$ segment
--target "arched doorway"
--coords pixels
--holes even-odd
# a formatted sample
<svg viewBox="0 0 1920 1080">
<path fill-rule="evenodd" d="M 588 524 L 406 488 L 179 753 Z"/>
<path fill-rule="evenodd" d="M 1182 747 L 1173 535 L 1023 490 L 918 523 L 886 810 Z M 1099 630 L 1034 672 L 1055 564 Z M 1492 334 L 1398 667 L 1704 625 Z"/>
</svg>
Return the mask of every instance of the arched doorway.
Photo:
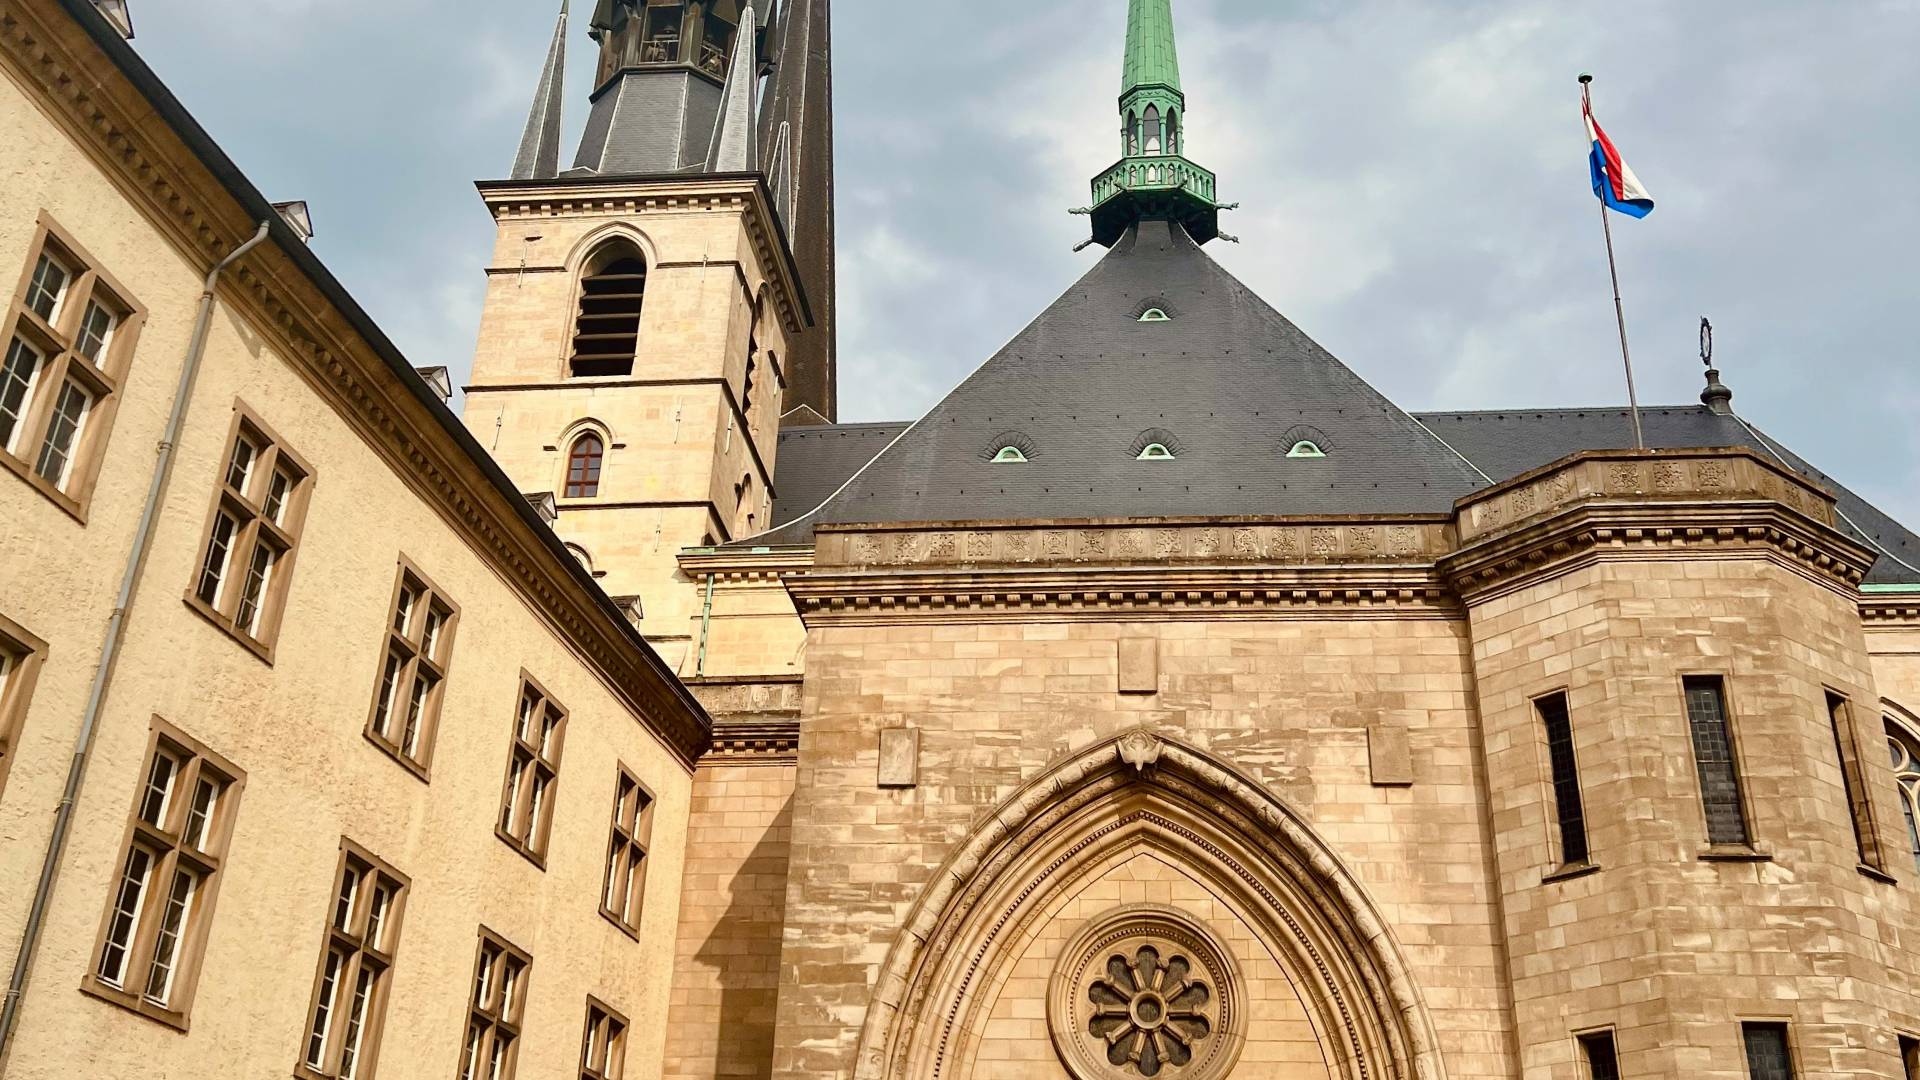
<svg viewBox="0 0 1920 1080">
<path fill-rule="evenodd" d="M 1445 1076 L 1425 1007 L 1391 936 L 1357 882 L 1308 827 L 1265 789 L 1202 751 L 1142 730 L 1074 755 L 1014 795 L 947 861 L 917 903 L 883 967 L 861 1040 L 855 1080 L 988 1080 L 1027 1068 L 1075 1080 L 1215 1080 L 1274 1074 L 1331 1080 L 1425 1080 Z"/>
</svg>

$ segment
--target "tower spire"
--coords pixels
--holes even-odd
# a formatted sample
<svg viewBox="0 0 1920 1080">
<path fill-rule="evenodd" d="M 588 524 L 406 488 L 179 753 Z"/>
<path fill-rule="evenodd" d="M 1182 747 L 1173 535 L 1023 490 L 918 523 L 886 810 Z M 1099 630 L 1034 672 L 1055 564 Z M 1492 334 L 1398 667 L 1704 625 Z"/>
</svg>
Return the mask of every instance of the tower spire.
<svg viewBox="0 0 1920 1080">
<path fill-rule="evenodd" d="M 742 16 L 741 28 L 723 88 L 704 170 L 711 173 L 756 171 L 760 168 L 757 145 L 756 92 L 760 75 L 755 45 L 757 23 L 754 6 L 748 3 Z"/>
<path fill-rule="evenodd" d="M 510 177 L 515 180 L 554 179 L 558 173 L 565 58 L 565 40 L 570 0 L 562 0 L 557 26 L 535 94 L 528 119 Z"/>
<path fill-rule="evenodd" d="M 1182 91 L 1170 0 L 1130 0 L 1122 92 L 1123 97 L 1150 87 L 1162 87 L 1177 95 Z"/>
<path fill-rule="evenodd" d="M 1093 241 L 1110 247 L 1141 220 L 1165 220 L 1181 225 L 1198 244 L 1224 236 L 1218 229 L 1218 211 L 1231 208 L 1215 202 L 1216 177 L 1186 157 L 1187 107 L 1181 84 L 1171 0 L 1130 0 L 1119 105 L 1123 158 L 1092 181 L 1092 197 Z"/>
</svg>

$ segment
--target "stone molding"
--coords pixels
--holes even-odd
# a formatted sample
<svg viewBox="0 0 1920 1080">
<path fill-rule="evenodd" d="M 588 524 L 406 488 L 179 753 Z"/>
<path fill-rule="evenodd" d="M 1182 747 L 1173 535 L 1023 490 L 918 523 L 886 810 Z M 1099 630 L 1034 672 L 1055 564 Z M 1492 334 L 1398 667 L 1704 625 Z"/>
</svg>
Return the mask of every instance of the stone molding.
<svg viewBox="0 0 1920 1080">
<path fill-rule="evenodd" d="M 709 719 L 667 668 L 633 638 L 631 627 L 573 576 L 572 561 L 557 553 L 517 515 L 517 493 L 502 493 L 378 353 L 385 343 L 369 343 L 304 268 L 277 244 L 264 245 L 223 277 L 221 294 L 412 488 L 461 535 L 564 637 L 610 688 L 690 770 L 709 744 Z M 37 93 L 45 109 L 193 265 L 212 265 L 257 228 L 246 207 L 155 112 L 130 79 L 100 75 L 115 65 L 80 54 L 97 48 L 84 30 L 43 0 L 0 8 L 0 56 Z"/>
<path fill-rule="evenodd" d="M 1346 563 L 1363 565 L 1426 562 L 1455 548 L 1446 519 L 1350 518 L 1308 522 L 1288 519 L 1208 520 L 1202 519 L 1106 520 L 1011 523 L 934 523 L 922 525 L 819 525 L 816 531 L 816 565 L 824 569 L 845 567 L 984 568 L 1064 565 Z"/>
<path fill-rule="evenodd" d="M 827 623 L 866 624 L 908 616 L 924 621 L 968 622 L 1029 619 L 1040 613 L 1052 619 L 1164 621 L 1296 618 L 1316 618 L 1331 614 L 1388 619 L 1440 619 L 1458 617 L 1459 610 L 1444 581 L 1429 567 L 1319 568 L 1119 567 L 1111 568 L 1041 568 L 947 576 L 879 573 L 836 575 L 813 573 L 785 579 L 799 611 L 810 626 Z"/>
<path fill-rule="evenodd" d="M 1143 842 L 1244 896 L 1269 943 L 1291 968 L 1308 1009 L 1315 1012 L 1334 1074 L 1344 1080 L 1443 1080 L 1445 1069 L 1425 1003 L 1387 924 L 1360 883 L 1311 827 L 1263 786 L 1205 752 L 1141 728 L 1079 751 L 1036 778 L 997 808 L 948 857 L 915 901 L 878 975 L 855 1055 L 854 1080 L 938 1080 L 971 1027 L 967 1009 L 975 988 L 991 985 L 994 967 L 1012 962 L 1004 942 L 1019 939 L 1022 920 L 1037 918 L 1041 899 L 1096 870 L 1107 853 Z"/>
<path fill-rule="evenodd" d="M 1768 559 L 1852 598 L 1873 562 L 1873 553 L 1837 531 L 1831 495 L 1750 451 L 1731 448 L 1647 452 L 1602 451 L 1577 454 L 1459 501 L 1453 518 L 1387 518 L 1012 522 L 820 525 L 812 569 L 784 578 L 807 624 L 869 624 L 896 618 L 957 622 L 1033 619 L 1167 621 L 1248 618 L 1457 618 L 1463 606 L 1596 561 Z"/>
<path fill-rule="evenodd" d="M 701 766 L 796 765 L 803 686 L 801 675 L 788 676 L 750 677 L 723 676 L 686 679 L 690 690 L 715 719 L 712 746 L 700 762 Z"/>
<path fill-rule="evenodd" d="M 1920 629 L 1920 593 L 1904 594 L 1865 594 L 1860 601 L 1859 608 L 1863 622 L 1877 630 Z"/>
</svg>

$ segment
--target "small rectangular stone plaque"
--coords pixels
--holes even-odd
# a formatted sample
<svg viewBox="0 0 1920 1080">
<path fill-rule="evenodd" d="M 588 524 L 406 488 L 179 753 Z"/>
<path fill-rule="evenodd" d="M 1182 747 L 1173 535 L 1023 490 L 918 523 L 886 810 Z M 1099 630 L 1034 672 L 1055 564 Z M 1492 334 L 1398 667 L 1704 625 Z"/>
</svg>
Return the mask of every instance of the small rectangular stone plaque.
<svg viewBox="0 0 1920 1080">
<path fill-rule="evenodd" d="M 1124 694 L 1155 694 L 1158 690 L 1157 640 L 1150 638 L 1135 638 L 1118 641 L 1118 692 Z"/>
<path fill-rule="evenodd" d="M 904 728 L 881 730 L 877 783 L 880 788 L 910 788 L 916 786 L 920 735 L 918 729 Z"/>
<path fill-rule="evenodd" d="M 1409 733 L 1405 728 L 1396 726 L 1373 726 L 1368 729 L 1368 745 L 1371 782 L 1376 786 L 1410 786 L 1414 781 Z"/>
</svg>

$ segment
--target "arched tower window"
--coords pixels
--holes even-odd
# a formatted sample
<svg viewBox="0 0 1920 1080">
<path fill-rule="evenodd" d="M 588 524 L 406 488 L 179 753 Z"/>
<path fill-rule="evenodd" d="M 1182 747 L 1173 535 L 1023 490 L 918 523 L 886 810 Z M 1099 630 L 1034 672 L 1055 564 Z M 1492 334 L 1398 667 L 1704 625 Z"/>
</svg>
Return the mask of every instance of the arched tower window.
<svg viewBox="0 0 1920 1080">
<path fill-rule="evenodd" d="M 575 439 L 569 451 L 566 482 L 563 495 L 567 498 L 593 498 L 598 496 L 605 451 L 604 442 L 598 434 L 588 431 Z"/>
<path fill-rule="evenodd" d="M 1897 779 L 1899 800 L 1916 869 L 1920 869 L 1920 737 L 1890 716 L 1886 725 L 1893 768 Z"/>
<path fill-rule="evenodd" d="M 675 63 L 680 62 L 685 4 L 668 2 L 647 5 L 646 11 L 645 38 L 642 48 L 641 61 L 645 63 Z"/>
<path fill-rule="evenodd" d="M 648 269 L 640 251 L 629 241 L 617 240 L 601 247 L 588 261 L 583 279 L 570 368 L 573 377 L 631 376 L 635 362 Z"/>
<path fill-rule="evenodd" d="M 1125 116 L 1123 123 L 1123 156 L 1132 156 L 1139 153 L 1139 123 L 1137 114 L 1130 111 Z"/>
<path fill-rule="evenodd" d="M 1179 115 L 1177 111 L 1170 109 L 1166 116 L 1165 127 L 1166 152 L 1170 155 L 1177 155 L 1181 153 L 1179 123 Z"/>
<path fill-rule="evenodd" d="M 1149 155 L 1157 155 L 1162 153 L 1162 127 L 1160 113 L 1156 105 L 1149 104 L 1145 114 L 1145 153 Z"/>
</svg>

